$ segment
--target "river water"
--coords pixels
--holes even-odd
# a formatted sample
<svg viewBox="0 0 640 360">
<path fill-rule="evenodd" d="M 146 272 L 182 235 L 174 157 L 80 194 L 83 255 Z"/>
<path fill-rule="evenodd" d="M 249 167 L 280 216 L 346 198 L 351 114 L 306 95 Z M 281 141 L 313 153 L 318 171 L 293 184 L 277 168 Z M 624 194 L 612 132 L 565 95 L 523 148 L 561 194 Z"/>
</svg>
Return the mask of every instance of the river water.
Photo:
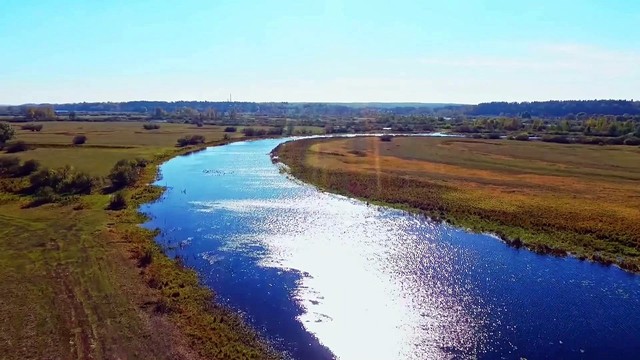
<svg viewBox="0 0 640 360">
<path fill-rule="evenodd" d="M 445 359 L 520 359 L 631 359 L 640 357 L 640 277 L 613 267 L 607 267 L 571 258 L 557 258 L 508 247 L 494 237 L 467 232 L 413 215 L 326 193 L 287 177 L 271 162 L 268 154 L 282 139 L 235 143 L 172 159 L 162 166 L 158 184 L 169 188 L 159 201 L 141 208 L 152 218 L 145 226 L 162 230 L 157 239 L 171 257 L 178 255 L 201 276 L 203 283 L 215 290 L 219 301 L 244 314 L 249 322 L 280 350 L 297 359 Z"/>
</svg>

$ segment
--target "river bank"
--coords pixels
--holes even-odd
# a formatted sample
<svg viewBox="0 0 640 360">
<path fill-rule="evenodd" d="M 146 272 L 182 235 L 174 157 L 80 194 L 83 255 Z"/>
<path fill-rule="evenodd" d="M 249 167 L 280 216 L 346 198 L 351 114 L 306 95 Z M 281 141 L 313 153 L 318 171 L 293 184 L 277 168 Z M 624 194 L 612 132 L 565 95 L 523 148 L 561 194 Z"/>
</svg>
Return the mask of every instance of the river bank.
<svg viewBox="0 0 640 360">
<path fill-rule="evenodd" d="M 95 189 L 89 194 L 69 197 L 53 203 L 34 205 L 32 196 L 22 190 L 28 187 L 28 178 L 4 177 L 0 180 L 0 264 L 2 268 L 0 283 L 5 295 L 0 299 L 0 352 L 8 359 L 37 358 L 89 358 L 222 359 L 231 358 L 258 359 L 279 357 L 236 312 L 216 302 L 214 293 L 200 284 L 198 276 L 178 259 L 169 258 L 155 242 L 156 232 L 140 227 L 147 219 L 138 208 L 161 197 L 165 190 L 152 184 L 156 179 L 160 165 L 169 159 L 238 140 L 239 136 L 224 141 L 225 133 L 219 128 L 198 129 L 194 126 L 179 124 L 162 124 L 166 131 L 140 133 L 141 124 L 121 123 L 90 124 L 89 141 L 95 144 L 106 144 L 115 141 L 122 145 L 116 149 L 93 146 L 50 148 L 57 135 L 56 126 L 75 131 L 86 131 L 86 123 L 70 123 L 45 125 L 41 135 L 32 139 L 35 150 L 19 153 L 21 160 L 36 159 L 45 167 L 76 166 L 95 178 Z M 108 210 L 111 196 L 103 190 L 105 176 L 116 160 L 142 158 L 147 161 L 136 184 L 121 190 L 127 205 L 123 210 Z M 196 146 L 177 149 L 174 145 L 178 135 L 205 132 L 210 142 Z M 17 139 L 33 135 L 18 129 Z"/>
<path fill-rule="evenodd" d="M 127 189 L 127 195 L 130 200 L 128 208 L 116 216 L 121 227 L 117 227 L 115 234 L 130 243 L 129 251 L 140 270 L 140 276 L 147 285 L 157 291 L 158 298 L 153 305 L 155 312 L 166 314 L 188 340 L 189 345 L 201 356 L 208 359 L 226 359 L 230 358 L 249 359 L 276 359 L 280 356 L 244 322 L 239 314 L 215 301 L 215 292 L 201 284 L 195 271 L 184 266 L 179 258 L 170 259 L 165 252 L 155 241 L 156 232 L 140 227 L 148 218 L 138 210 L 143 205 L 155 201 L 162 196 L 165 189 L 152 184 L 158 177 L 161 164 L 177 156 L 188 156 L 213 146 L 227 145 L 233 141 L 224 140 L 187 148 L 155 158 L 146 168 L 137 184 Z"/>
<path fill-rule="evenodd" d="M 559 145 L 472 140 L 468 139 L 396 138 L 386 144 L 375 138 L 356 139 L 303 140 L 280 145 L 273 153 L 290 168 L 291 175 L 325 190 L 419 212 L 437 220 L 441 220 L 479 232 L 493 233 L 512 246 L 525 247 L 540 253 L 564 256 L 569 254 L 606 264 L 614 264 L 634 272 L 640 271 L 640 259 L 637 221 L 640 215 L 632 203 L 637 199 L 631 178 L 637 174 L 633 167 L 634 150 L 623 150 L 616 161 L 614 149 L 607 151 L 597 147 L 572 149 Z M 607 155 L 614 163 L 606 169 L 598 157 Z M 577 162 L 581 167 L 573 167 L 571 162 Z"/>
</svg>

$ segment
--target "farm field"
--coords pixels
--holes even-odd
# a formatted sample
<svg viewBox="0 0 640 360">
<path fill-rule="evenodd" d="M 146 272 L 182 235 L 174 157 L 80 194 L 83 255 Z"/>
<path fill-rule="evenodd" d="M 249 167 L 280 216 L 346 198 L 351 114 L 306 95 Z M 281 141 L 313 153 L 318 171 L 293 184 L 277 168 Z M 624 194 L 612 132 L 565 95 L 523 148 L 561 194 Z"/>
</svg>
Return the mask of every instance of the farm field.
<svg viewBox="0 0 640 360">
<path fill-rule="evenodd" d="M 362 138 L 298 141 L 281 146 L 277 152 L 283 162 L 289 165 L 293 175 L 327 190 L 420 211 L 436 219 L 441 219 L 476 231 L 496 233 L 513 246 L 526 246 L 536 251 L 561 255 L 571 253 L 579 257 L 606 263 L 613 263 L 634 271 L 640 271 L 640 189 L 637 185 L 640 180 L 640 147 L 571 145 L 524 141 L 397 137 L 388 142 L 370 137 Z"/>
</svg>

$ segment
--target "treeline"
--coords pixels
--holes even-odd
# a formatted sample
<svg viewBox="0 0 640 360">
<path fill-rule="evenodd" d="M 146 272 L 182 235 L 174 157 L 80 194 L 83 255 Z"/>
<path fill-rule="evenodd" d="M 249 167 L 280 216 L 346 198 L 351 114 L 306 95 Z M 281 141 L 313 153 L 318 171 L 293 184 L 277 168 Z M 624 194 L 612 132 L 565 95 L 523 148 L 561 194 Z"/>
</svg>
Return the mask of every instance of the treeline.
<svg viewBox="0 0 640 360">
<path fill-rule="evenodd" d="M 161 113 L 174 114 L 182 112 L 186 110 L 201 113 L 214 112 L 220 114 L 229 113 L 233 111 L 240 113 L 274 116 L 290 116 L 305 117 L 318 115 L 342 117 L 349 116 L 364 116 L 383 113 L 395 113 L 404 115 L 417 114 L 431 114 L 436 109 L 445 107 L 445 104 L 407 104 L 379 103 L 348 104 L 332 103 L 299 103 L 277 102 L 264 103 L 250 102 L 243 102 L 181 101 L 169 102 L 161 101 L 132 101 L 128 102 L 106 102 L 27 105 L 0 107 L 0 115 L 24 116 L 30 119 L 37 120 L 51 119 L 55 117 L 55 112 L 76 113 L 92 113 L 111 114 L 134 113 L 152 115 L 158 117 Z"/>
<path fill-rule="evenodd" d="M 531 116 L 542 117 L 562 117 L 581 114 L 592 115 L 640 115 L 640 101 L 626 100 L 570 100 L 566 101 L 521 102 L 495 102 L 483 103 L 473 106 L 465 108 L 464 112 L 468 115 L 480 116 L 483 115 L 507 115 L 511 116 L 522 115 L 525 117 Z"/>
</svg>

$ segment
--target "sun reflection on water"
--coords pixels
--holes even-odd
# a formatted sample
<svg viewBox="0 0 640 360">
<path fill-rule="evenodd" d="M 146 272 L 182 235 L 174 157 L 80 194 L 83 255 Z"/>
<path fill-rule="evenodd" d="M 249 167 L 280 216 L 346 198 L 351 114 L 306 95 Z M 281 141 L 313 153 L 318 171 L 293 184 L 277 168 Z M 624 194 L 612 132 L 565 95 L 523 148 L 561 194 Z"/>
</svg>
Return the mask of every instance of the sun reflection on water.
<svg viewBox="0 0 640 360">
<path fill-rule="evenodd" d="M 307 311 L 298 319 L 341 359 L 408 359 L 445 358 L 454 354 L 472 355 L 481 351 L 484 319 L 482 309 L 473 305 L 473 299 L 464 285 L 452 287 L 455 283 L 452 256 L 453 249 L 444 249 L 433 244 L 443 235 L 440 227 L 412 216 L 397 212 L 391 216 L 376 206 L 364 206 L 360 203 L 336 196 L 323 194 L 312 201 L 305 197 L 286 197 L 273 200 L 236 200 L 192 203 L 200 212 L 231 211 L 242 217 L 259 219 L 260 233 L 234 237 L 226 246 L 233 246 L 233 250 L 251 252 L 257 243 L 268 248 L 261 260 L 261 266 L 288 269 L 304 269 L 305 275 L 297 286 L 296 298 Z"/>
</svg>

